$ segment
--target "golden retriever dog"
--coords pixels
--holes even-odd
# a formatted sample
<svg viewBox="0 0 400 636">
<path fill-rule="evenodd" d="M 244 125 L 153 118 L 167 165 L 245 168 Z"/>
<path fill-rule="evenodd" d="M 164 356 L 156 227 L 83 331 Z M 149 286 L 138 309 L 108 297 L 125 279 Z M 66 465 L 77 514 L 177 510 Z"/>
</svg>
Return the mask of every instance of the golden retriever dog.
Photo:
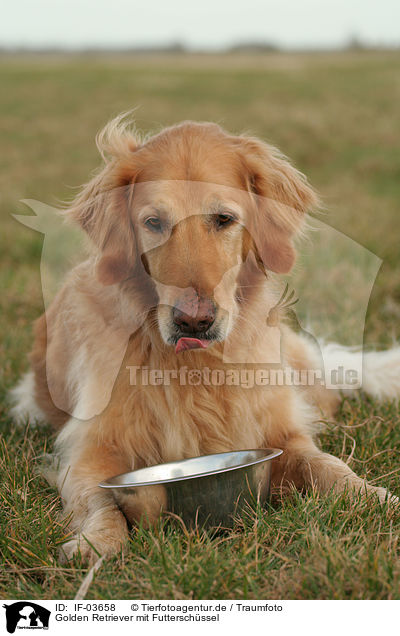
<svg viewBox="0 0 400 636">
<path fill-rule="evenodd" d="M 320 368 L 320 358 L 313 344 L 290 330 L 276 309 L 278 276 L 290 272 L 295 260 L 294 240 L 303 225 L 306 213 L 317 206 L 317 197 L 304 176 L 273 147 L 254 138 L 230 135 L 213 123 L 185 122 L 142 140 L 121 117 L 115 120 L 97 137 L 103 166 L 64 213 L 87 233 L 92 246 L 89 258 L 72 270 L 48 311 L 36 322 L 30 372 L 14 392 L 16 418 L 28 413 L 32 419 L 45 419 L 59 429 L 56 445 L 57 481 L 72 537 L 63 547 L 67 559 L 80 550 L 84 558 L 93 559 L 96 552 L 109 555 L 120 550 L 128 536 L 128 524 L 145 517 L 151 524 L 161 513 L 143 497 L 117 503 L 109 491 L 99 488 L 99 482 L 123 472 L 164 462 L 224 451 L 269 447 L 283 449 L 283 454 L 273 462 L 272 486 L 312 487 L 323 493 L 334 490 L 366 495 L 374 492 L 381 501 L 396 501 L 385 489 L 368 484 L 339 459 L 320 450 L 313 438 L 322 415 L 331 418 L 340 400 L 339 391 L 325 388 L 322 380 L 295 387 L 293 383 L 256 382 L 251 386 L 232 381 L 235 372 L 288 368 L 299 371 Z M 399 349 L 364 355 L 364 379 L 372 394 L 392 398 L 400 396 Z M 225 381 L 188 382 L 188 374 L 206 369 L 212 374 L 226 372 Z M 360 356 L 343 351 L 359 369 Z M 145 380 L 152 371 L 153 382 Z"/>
</svg>

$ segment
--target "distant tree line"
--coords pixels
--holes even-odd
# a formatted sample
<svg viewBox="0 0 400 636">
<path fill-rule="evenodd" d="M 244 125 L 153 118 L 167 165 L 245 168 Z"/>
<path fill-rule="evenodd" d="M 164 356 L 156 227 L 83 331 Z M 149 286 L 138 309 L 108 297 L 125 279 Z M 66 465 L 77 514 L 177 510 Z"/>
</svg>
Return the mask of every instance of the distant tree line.
<svg viewBox="0 0 400 636">
<path fill-rule="evenodd" d="M 194 54 L 264 54 L 268 53 L 308 51 L 317 52 L 328 49 L 311 48 L 309 49 L 283 48 L 274 42 L 250 40 L 232 44 L 222 49 L 206 49 L 190 47 L 179 41 L 174 41 L 166 44 L 117 47 L 92 47 L 70 48 L 61 46 L 37 47 L 20 46 L 16 47 L 5 47 L 0 45 L 0 54 L 4 55 L 17 54 L 37 54 L 41 55 L 52 54 L 85 54 L 89 55 L 98 54 L 122 54 L 145 55 L 171 54 L 175 55 Z M 359 51 L 366 50 L 398 50 L 400 46 L 400 41 L 398 45 L 378 44 L 373 45 L 365 42 L 356 35 L 352 35 L 344 45 L 328 50 L 355 50 Z"/>
</svg>

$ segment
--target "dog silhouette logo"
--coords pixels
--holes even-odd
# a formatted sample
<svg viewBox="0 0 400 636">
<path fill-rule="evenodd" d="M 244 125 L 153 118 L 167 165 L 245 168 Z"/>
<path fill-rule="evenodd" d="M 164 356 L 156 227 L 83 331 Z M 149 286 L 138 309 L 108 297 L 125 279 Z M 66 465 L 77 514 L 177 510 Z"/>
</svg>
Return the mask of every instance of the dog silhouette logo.
<svg viewBox="0 0 400 636">
<path fill-rule="evenodd" d="M 13 634 L 16 629 L 48 629 L 49 621 L 51 612 L 45 608 L 35 603 L 28 601 L 20 601 L 9 605 L 5 604 L 3 606 L 6 611 L 6 624 L 7 632 Z"/>
</svg>

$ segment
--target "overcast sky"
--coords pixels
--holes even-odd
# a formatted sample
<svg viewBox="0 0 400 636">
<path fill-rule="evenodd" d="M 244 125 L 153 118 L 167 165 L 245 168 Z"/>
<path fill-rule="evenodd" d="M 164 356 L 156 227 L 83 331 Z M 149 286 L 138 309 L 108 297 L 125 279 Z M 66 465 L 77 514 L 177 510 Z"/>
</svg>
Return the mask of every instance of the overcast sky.
<svg viewBox="0 0 400 636">
<path fill-rule="evenodd" d="M 0 46 L 71 47 L 111 46 L 116 47 L 151 45 L 160 45 L 178 40 L 191 47 L 222 48 L 233 43 L 251 40 L 272 42 L 285 47 L 334 47 L 347 42 L 352 35 L 371 44 L 400 45 L 400 0 L 242 0 L 238 2 L 234 0 L 121 0 L 6 0 L 3 4 L 0 27 Z"/>
</svg>

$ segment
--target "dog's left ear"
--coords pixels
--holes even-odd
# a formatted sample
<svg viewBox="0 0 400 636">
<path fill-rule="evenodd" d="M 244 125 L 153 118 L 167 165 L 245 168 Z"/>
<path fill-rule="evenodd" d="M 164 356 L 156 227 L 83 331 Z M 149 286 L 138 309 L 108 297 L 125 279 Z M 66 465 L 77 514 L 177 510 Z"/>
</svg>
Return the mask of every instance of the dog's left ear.
<svg viewBox="0 0 400 636">
<path fill-rule="evenodd" d="M 299 232 L 306 212 L 316 207 L 318 203 L 317 195 L 309 185 L 304 175 L 294 168 L 284 156 L 275 148 L 256 139 L 239 137 L 239 146 L 243 163 L 247 189 L 252 193 L 254 201 L 248 228 L 256 253 L 266 268 L 277 273 L 288 273 L 294 263 L 296 254 L 293 244 L 293 237 Z"/>
</svg>

